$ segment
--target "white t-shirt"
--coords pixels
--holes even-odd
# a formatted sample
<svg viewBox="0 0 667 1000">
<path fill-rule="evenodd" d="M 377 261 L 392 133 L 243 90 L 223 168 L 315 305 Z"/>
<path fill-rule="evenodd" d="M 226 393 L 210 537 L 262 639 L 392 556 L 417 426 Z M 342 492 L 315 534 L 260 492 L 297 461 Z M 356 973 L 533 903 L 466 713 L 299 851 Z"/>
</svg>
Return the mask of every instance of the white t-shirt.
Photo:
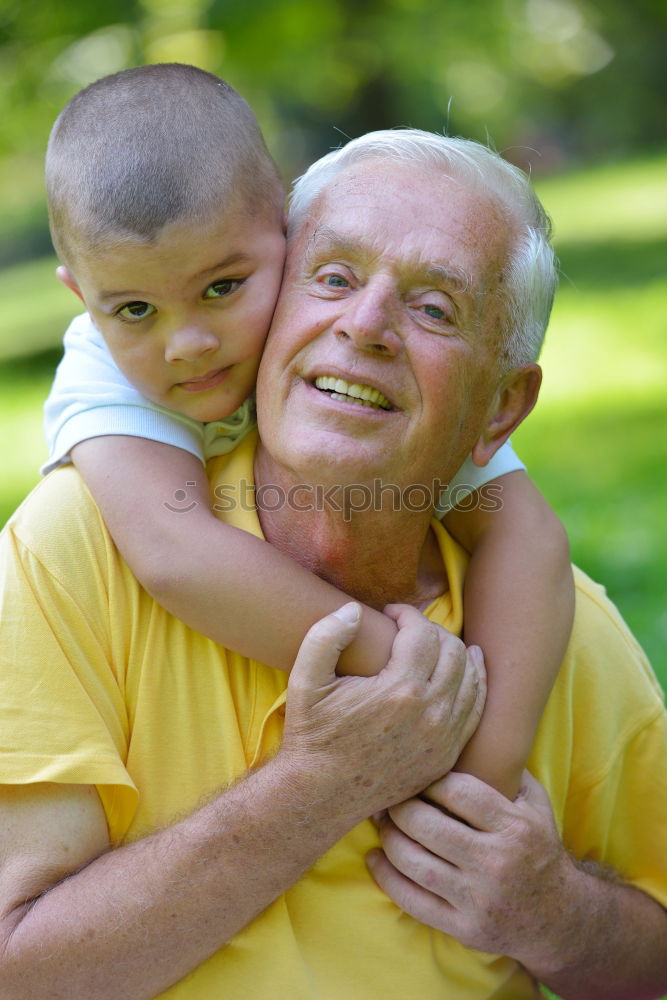
<svg viewBox="0 0 667 1000">
<path fill-rule="evenodd" d="M 41 471 L 45 473 L 71 461 L 70 452 L 77 443 L 94 437 L 108 435 L 126 435 L 150 439 L 184 449 L 205 463 L 208 459 L 231 451 L 255 424 L 254 398 L 248 398 L 237 411 L 225 419 L 204 424 L 153 403 L 138 392 L 117 368 L 103 338 L 88 314 L 84 313 L 73 320 L 64 337 L 65 354 L 57 369 L 53 385 L 44 407 L 44 418 L 49 457 Z M 475 490 L 503 474 L 525 468 L 514 452 L 510 444 L 506 442 L 485 467 L 475 466 L 469 457 L 440 498 L 437 513 L 441 516 Z"/>
</svg>

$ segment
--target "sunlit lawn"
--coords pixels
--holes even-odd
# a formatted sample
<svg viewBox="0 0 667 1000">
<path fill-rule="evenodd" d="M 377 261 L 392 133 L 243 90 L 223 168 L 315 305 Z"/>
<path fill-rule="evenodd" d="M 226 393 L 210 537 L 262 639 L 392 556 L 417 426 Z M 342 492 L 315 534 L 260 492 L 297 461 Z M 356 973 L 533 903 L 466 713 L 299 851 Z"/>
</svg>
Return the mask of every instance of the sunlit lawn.
<svg viewBox="0 0 667 1000">
<path fill-rule="evenodd" d="M 531 473 L 561 515 L 569 531 L 574 559 L 593 576 L 604 582 L 649 653 L 662 680 L 667 687 L 667 539 L 665 530 L 667 483 L 667 190 L 667 155 L 656 159 L 551 180 L 540 185 L 542 197 L 554 218 L 564 277 L 544 353 L 545 382 L 539 407 L 513 440 Z M 4 521 L 35 481 L 43 458 L 40 406 L 49 386 L 54 353 L 36 363 L 32 353 L 56 344 L 68 317 L 77 311 L 75 300 L 53 278 L 54 261 L 50 259 L 0 273 L 0 417 L 3 433 L 4 468 L 0 489 L 0 522 Z"/>
</svg>

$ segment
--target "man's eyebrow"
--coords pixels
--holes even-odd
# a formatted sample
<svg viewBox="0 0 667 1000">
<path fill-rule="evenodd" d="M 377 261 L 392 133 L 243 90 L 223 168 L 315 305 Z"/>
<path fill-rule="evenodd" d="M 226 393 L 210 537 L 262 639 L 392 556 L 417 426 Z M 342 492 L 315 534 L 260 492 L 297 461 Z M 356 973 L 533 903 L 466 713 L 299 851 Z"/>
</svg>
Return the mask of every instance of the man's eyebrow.
<svg viewBox="0 0 667 1000">
<path fill-rule="evenodd" d="M 203 270 L 192 276 L 193 280 L 202 280 L 215 273 L 237 264 L 249 262 L 250 257 L 247 253 L 241 252 L 237 252 L 232 254 L 210 267 Z M 99 292 L 97 298 L 103 302 L 111 299 L 120 298 L 124 298 L 130 296 L 140 297 L 146 293 L 135 289 L 128 290 L 103 290 Z"/>
<path fill-rule="evenodd" d="M 407 262 L 406 269 L 411 276 L 427 284 L 452 287 L 457 291 L 467 291 L 471 286 L 471 276 L 462 269 L 452 264 L 416 258 Z M 306 261 L 310 262 L 324 255 L 332 253 L 354 259 L 372 251 L 370 245 L 367 249 L 363 242 L 356 239 L 352 239 L 323 225 L 312 234 L 306 250 Z"/>
<path fill-rule="evenodd" d="M 454 265 L 430 262 L 423 267 L 416 265 L 414 273 L 429 284 L 447 286 L 453 286 L 456 291 L 464 292 L 469 290 L 472 284 L 470 275 L 462 269 Z"/>
<path fill-rule="evenodd" d="M 359 256 L 363 251 L 363 246 L 356 240 L 351 239 L 326 226 L 320 226 L 311 236 L 308 242 L 306 250 L 306 259 L 311 260 L 325 254 L 334 253 L 351 257 Z"/>
</svg>

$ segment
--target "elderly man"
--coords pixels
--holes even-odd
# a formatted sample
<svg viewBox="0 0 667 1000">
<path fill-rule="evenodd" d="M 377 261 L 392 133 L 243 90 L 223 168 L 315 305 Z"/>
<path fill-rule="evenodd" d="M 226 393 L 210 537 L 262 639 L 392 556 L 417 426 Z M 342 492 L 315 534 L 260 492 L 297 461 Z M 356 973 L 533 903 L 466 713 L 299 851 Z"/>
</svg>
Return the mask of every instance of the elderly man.
<svg viewBox="0 0 667 1000">
<path fill-rule="evenodd" d="M 316 625 L 305 641 L 288 685 L 283 675 L 217 647 L 155 606 L 123 564 L 73 469 L 47 478 L 6 536 L 5 590 L 21 598 L 7 699 L 23 721 L 29 754 L 6 750 L 2 837 L 0 997 L 172 998 L 470 998 L 535 996 L 539 979 L 569 997 L 658 997 L 667 987 L 667 888 L 662 851 L 667 805 L 663 771 L 667 726 L 657 685 L 624 627 L 597 588 L 582 578 L 573 639 L 540 728 L 529 766 L 552 800 L 530 776 L 513 804 L 474 778 L 448 773 L 480 717 L 483 672 L 459 641 L 409 607 L 395 608 L 399 629 L 391 660 L 376 678 L 335 678 L 336 655 L 355 632 L 354 604 Z M 423 135 L 360 140 L 303 182 L 294 206 L 286 279 L 257 386 L 262 444 L 247 438 L 237 451 L 210 464 L 211 485 L 248 482 L 289 494 L 296 486 L 318 497 L 333 485 L 428 486 L 445 468 L 454 472 L 473 447 L 482 461 L 533 404 L 534 365 L 517 366 L 507 304 L 526 315 L 526 289 L 517 293 L 517 246 L 532 240 L 533 210 L 527 192 L 503 181 L 497 158 L 470 145 Z M 325 503 L 268 505 L 259 518 L 238 506 L 224 516 L 254 531 L 361 600 L 425 607 L 432 621 L 453 631 L 459 628 L 463 556 L 427 512 L 395 508 L 393 491 L 381 509 L 342 512 Z M 330 396 L 331 377 L 377 389 L 383 406 L 365 407 Z M 49 672 L 49 699 L 40 691 L 43 672 Z M 432 782 L 427 801 L 410 797 Z M 390 807 L 379 826 L 367 817 Z"/>
</svg>

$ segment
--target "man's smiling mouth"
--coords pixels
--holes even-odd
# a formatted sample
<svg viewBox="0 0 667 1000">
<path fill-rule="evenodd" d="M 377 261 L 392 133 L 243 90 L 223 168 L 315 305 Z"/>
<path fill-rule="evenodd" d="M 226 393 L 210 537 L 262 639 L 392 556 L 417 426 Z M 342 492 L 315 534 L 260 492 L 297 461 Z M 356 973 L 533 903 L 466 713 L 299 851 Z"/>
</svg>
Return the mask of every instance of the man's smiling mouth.
<svg viewBox="0 0 667 1000">
<path fill-rule="evenodd" d="M 316 378 L 314 384 L 318 390 L 326 392 L 334 399 L 373 408 L 388 410 L 392 409 L 391 402 L 377 389 L 366 385 L 355 383 L 350 383 L 340 377 L 323 375 Z"/>
</svg>

